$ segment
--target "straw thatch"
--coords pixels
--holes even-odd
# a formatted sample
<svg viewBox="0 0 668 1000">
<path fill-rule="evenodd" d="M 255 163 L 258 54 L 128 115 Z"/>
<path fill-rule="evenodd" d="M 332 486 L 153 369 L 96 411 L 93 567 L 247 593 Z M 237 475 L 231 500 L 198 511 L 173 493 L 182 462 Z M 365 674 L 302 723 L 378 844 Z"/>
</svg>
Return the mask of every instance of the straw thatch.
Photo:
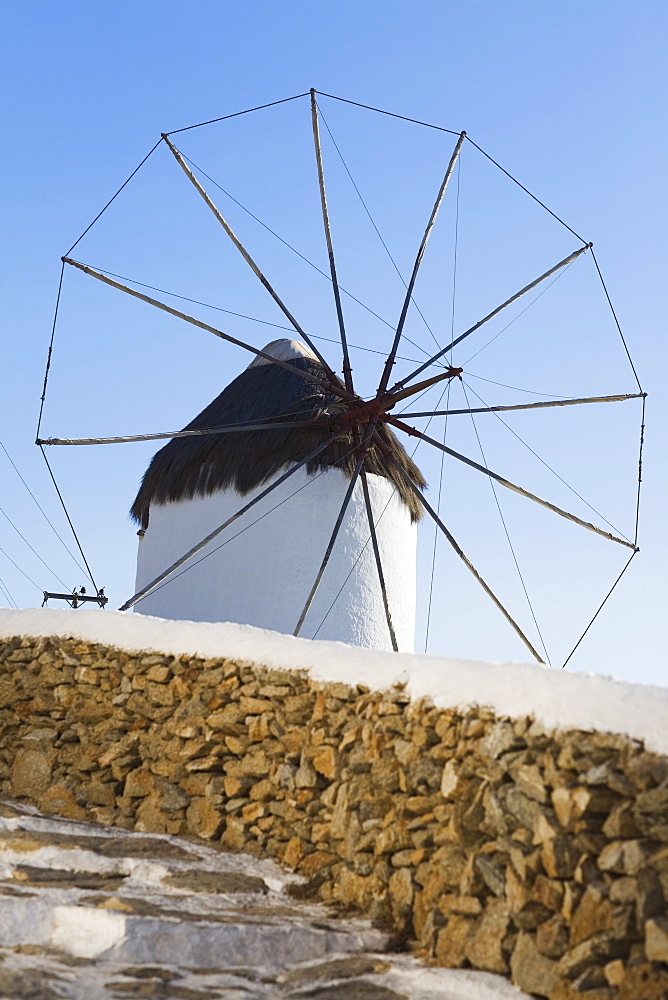
<svg viewBox="0 0 668 1000">
<path fill-rule="evenodd" d="M 331 433 L 328 429 L 305 428 L 296 428 L 189 437 L 172 440 L 153 457 L 131 509 L 131 516 L 146 529 L 151 504 L 181 501 L 231 488 L 243 495 L 264 483 L 280 471 L 301 460 Z M 338 399 L 307 380 L 272 363 L 252 364 L 184 429 L 200 429 L 239 423 L 263 422 L 280 415 L 286 421 L 322 419 L 325 409 Z M 390 466 L 376 445 L 372 445 L 365 456 L 366 471 L 391 479 L 415 521 L 421 517 L 422 508 L 416 496 L 406 485 L 399 471 Z M 306 465 L 309 475 L 331 466 L 339 468 L 351 478 L 357 462 L 350 433 L 338 439 Z M 384 425 L 379 425 L 378 432 L 394 456 L 420 487 L 427 485 L 421 473 L 392 432 Z M 324 379 L 324 370 L 318 361 L 301 356 L 290 358 L 290 365 Z"/>
</svg>

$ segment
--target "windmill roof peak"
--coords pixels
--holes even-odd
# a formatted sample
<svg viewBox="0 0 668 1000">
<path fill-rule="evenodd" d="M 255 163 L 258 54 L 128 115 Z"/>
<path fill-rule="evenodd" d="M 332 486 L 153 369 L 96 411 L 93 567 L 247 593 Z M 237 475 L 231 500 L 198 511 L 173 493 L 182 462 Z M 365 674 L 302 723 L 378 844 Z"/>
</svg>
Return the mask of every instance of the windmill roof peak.
<svg viewBox="0 0 668 1000">
<path fill-rule="evenodd" d="M 284 361 L 299 360 L 305 358 L 317 362 L 318 359 L 311 349 L 301 341 L 288 338 L 280 338 L 269 343 L 262 349 L 264 353 L 270 355 L 278 360 Z M 271 364 L 268 360 L 260 356 L 256 356 L 246 368 L 252 368 L 264 365 Z"/>
</svg>

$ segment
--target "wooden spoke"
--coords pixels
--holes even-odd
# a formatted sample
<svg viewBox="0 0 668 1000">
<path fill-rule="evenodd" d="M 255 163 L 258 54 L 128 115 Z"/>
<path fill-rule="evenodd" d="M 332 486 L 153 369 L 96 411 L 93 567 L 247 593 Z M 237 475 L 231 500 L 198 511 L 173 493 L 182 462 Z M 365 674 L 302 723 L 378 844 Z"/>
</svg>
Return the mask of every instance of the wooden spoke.
<svg viewBox="0 0 668 1000">
<path fill-rule="evenodd" d="M 445 193 L 449 181 L 453 171 L 463 143 L 466 137 L 466 133 L 462 132 L 459 137 L 449 163 L 435 202 L 414 263 L 413 270 L 407 288 L 393 344 L 385 365 L 377 391 L 379 395 L 385 392 L 394 365 L 399 344 L 402 334 L 415 283 L 428 241 Z"/>
<path fill-rule="evenodd" d="M 408 486 L 417 495 L 425 509 L 430 515 L 455 551 L 486 593 L 503 615 L 516 633 L 534 657 L 540 663 L 545 663 L 530 641 L 470 561 L 452 535 L 443 523 L 436 512 L 424 497 L 421 491 L 401 464 L 388 454 L 388 457 L 400 471 Z"/>
<path fill-rule="evenodd" d="M 389 422 L 411 436 L 416 436 L 456 459 L 493 479 L 503 486 L 525 497 L 586 529 L 598 534 L 607 539 L 632 549 L 637 549 L 634 544 L 579 518 L 575 515 L 570 513 L 516 485 L 492 471 L 410 426 L 395 418 L 390 417 Z"/>
<path fill-rule="evenodd" d="M 311 89 L 311 108 L 312 126 L 319 183 L 322 216 L 327 246 L 330 269 L 343 355 L 343 372 L 345 385 L 348 392 L 353 393 L 352 371 L 349 354 L 339 287 L 337 276 L 326 195 L 317 106 L 315 89 Z"/>
<path fill-rule="evenodd" d="M 448 368 L 447 370 L 438 375 L 411 386 L 409 386 L 397 392 L 388 393 L 384 398 L 391 402 L 391 406 L 386 407 L 389 409 L 394 407 L 398 402 L 417 394 L 437 384 L 446 379 L 450 379 L 462 373 L 463 369 L 459 368 Z"/>
<path fill-rule="evenodd" d="M 325 369 L 329 378 L 335 380 L 336 376 L 318 349 L 279 296 L 231 228 L 203 187 L 188 166 L 180 152 L 171 142 L 167 134 L 162 134 L 163 139 L 194 186 L 252 270 L 269 293 L 299 335 L 308 345 L 317 357 Z"/>
<path fill-rule="evenodd" d="M 521 404 L 484 407 L 417 412 L 403 412 L 397 415 L 402 418 L 413 418 L 441 416 L 522 410 L 550 407 L 558 407 L 594 403 L 615 402 L 638 398 L 645 398 L 646 393 L 627 394 L 569 399 L 562 399 Z"/>
<path fill-rule="evenodd" d="M 211 428 L 183 430 L 178 432 L 166 432 L 112 437 L 71 439 L 59 438 L 37 439 L 36 444 L 41 445 L 61 445 L 70 446 L 108 444 L 136 442 L 164 439 L 173 439 L 194 436 L 203 436 L 254 431 L 275 430 L 310 427 L 324 429 L 331 426 L 331 421 L 324 420 L 318 421 L 276 421 L 271 423 L 243 424 L 229 425 Z"/>
<path fill-rule="evenodd" d="M 401 389 L 404 385 L 442 357 L 459 343 L 476 331 L 510 305 L 559 270 L 567 266 L 583 253 L 592 247 L 591 242 L 571 254 L 530 283 L 521 289 L 475 324 L 403 379 L 398 382 L 392 387 L 391 392 Z"/>
<path fill-rule="evenodd" d="M 253 499 L 239 510 L 172 564 L 119 608 L 120 611 L 126 611 L 151 592 L 177 569 L 184 564 L 194 555 L 201 550 L 231 524 L 268 495 L 326 448 L 344 432 L 340 432 L 333 435 L 313 450 L 302 460 L 293 466 Z"/>
<path fill-rule="evenodd" d="M 283 361 L 232 336 L 181 311 L 167 305 L 115 280 L 91 267 L 70 258 L 64 257 L 63 262 L 71 265 L 107 284 L 163 311 L 211 333 L 218 337 L 250 352 L 254 355 L 296 374 L 319 386 L 328 392 L 344 398 L 349 398 L 349 394 L 335 385 L 317 378 L 306 371 L 296 368 L 288 362 Z"/>
</svg>

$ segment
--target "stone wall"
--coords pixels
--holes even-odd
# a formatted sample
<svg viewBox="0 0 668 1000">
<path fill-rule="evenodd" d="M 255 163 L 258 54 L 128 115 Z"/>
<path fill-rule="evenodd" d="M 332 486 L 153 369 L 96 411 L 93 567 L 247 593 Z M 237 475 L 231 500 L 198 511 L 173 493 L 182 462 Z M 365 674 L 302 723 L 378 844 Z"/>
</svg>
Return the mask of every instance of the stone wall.
<svg viewBox="0 0 668 1000">
<path fill-rule="evenodd" d="M 668 760 L 624 736 L 576 731 L 547 732 L 531 718 L 503 719 L 482 708 L 464 714 L 411 701 L 400 688 L 380 693 L 232 660 L 132 653 L 75 639 L 15 639 L 0 644 L 0 791 L 58 815 L 149 832 L 166 832 L 220 841 L 225 848 L 272 856 L 307 878 L 305 890 L 327 902 L 355 909 L 396 930 L 398 941 L 414 942 L 439 964 L 502 973 L 527 992 L 557 1000 L 665 1000 L 668 996 Z"/>
</svg>

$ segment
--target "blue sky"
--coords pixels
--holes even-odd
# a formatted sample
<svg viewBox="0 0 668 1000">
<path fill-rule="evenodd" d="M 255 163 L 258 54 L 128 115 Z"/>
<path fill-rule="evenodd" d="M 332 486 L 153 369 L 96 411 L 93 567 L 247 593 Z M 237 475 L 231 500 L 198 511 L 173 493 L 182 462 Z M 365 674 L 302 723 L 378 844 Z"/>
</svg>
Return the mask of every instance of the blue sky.
<svg viewBox="0 0 668 1000">
<path fill-rule="evenodd" d="M 5 1 L 2 7 L 4 118 L 3 197 L 3 327 L 6 333 L 1 440 L 68 546 L 67 528 L 38 450 L 32 445 L 62 255 L 159 137 L 168 131 L 315 88 L 467 133 L 573 228 L 592 242 L 648 399 L 640 552 L 571 665 L 650 683 L 664 683 L 666 349 L 665 51 L 668 9 L 664 3 L 321 2 L 53 3 Z M 43 429 L 47 436 L 171 430 L 187 421 L 247 363 L 246 356 L 75 274 L 66 274 Z M 581 244 L 468 146 L 442 210 L 415 294 L 438 339 L 452 329 L 454 237 L 458 248 L 453 317 L 457 331 Z M 82 261 L 273 324 L 283 319 L 251 282 L 162 146 L 77 249 Z M 634 382 L 587 254 L 516 321 L 471 363 L 471 387 L 489 403 L 634 390 Z M 229 192 L 321 267 L 326 266 L 309 141 L 308 103 L 306 99 L 228 123 L 180 134 L 181 149 Z M 409 269 L 455 137 L 388 119 L 322 98 L 320 108 L 404 275 Z M 499 499 L 553 661 L 558 667 L 625 562 L 624 551 L 506 496 Z M 626 402 L 617 410 L 541 411 L 534 423 L 517 414 L 509 424 L 592 505 L 627 534 L 632 530 L 638 408 Z M 135 535 L 126 513 L 153 446 L 50 451 L 49 455 L 92 567 L 116 607 L 132 592 Z M 525 659 L 524 651 L 450 555 L 439 544 L 429 648 L 435 652 L 494 659 Z M 333 225 L 342 284 L 383 317 L 397 318 L 402 289 L 375 240 L 328 136 L 324 137 Z M 531 622 L 489 485 L 446 465 L 443 510 L 457 539 L 528 629 Z M 215 188 L 215 196 L 304 323 L 324 337 L 337 335 L 328 287 Z M 85 582 L 1 452 L 2 509 L 68 588 Z M 569 509 L 573 498 L 500 427 L 481 417 L 476 424 L 488 466 Z M 39 603 L 39 589 L 62 586 L 2 517 L 2 549 L 35 581 L 31 584 L 0 552 L 0 579 L 20 607 Z M 348 299 L 351 341 L 382 350 L 392 333 Z M 279 334 L 275 328 L 204 310 L 196 314 L 259 347 Z M 481 461 L 474 427 L 450 424 L 449 443 Z M 420 607 L 427 605 L 432 542 L 428 529 L 422 542 Z M 359 385 L 372 386 L 379 356 L 357 352 Z M 438 493 L 439 464 L 424 458 L 432 502 Z M 413 313 L 409 333 L 424 350 L 431 338 Z M 504 325 L 499 324 L 457 361 L 465 362 Z M 513 394 L 493 381 L 544 394 Z"/>
</svg>

